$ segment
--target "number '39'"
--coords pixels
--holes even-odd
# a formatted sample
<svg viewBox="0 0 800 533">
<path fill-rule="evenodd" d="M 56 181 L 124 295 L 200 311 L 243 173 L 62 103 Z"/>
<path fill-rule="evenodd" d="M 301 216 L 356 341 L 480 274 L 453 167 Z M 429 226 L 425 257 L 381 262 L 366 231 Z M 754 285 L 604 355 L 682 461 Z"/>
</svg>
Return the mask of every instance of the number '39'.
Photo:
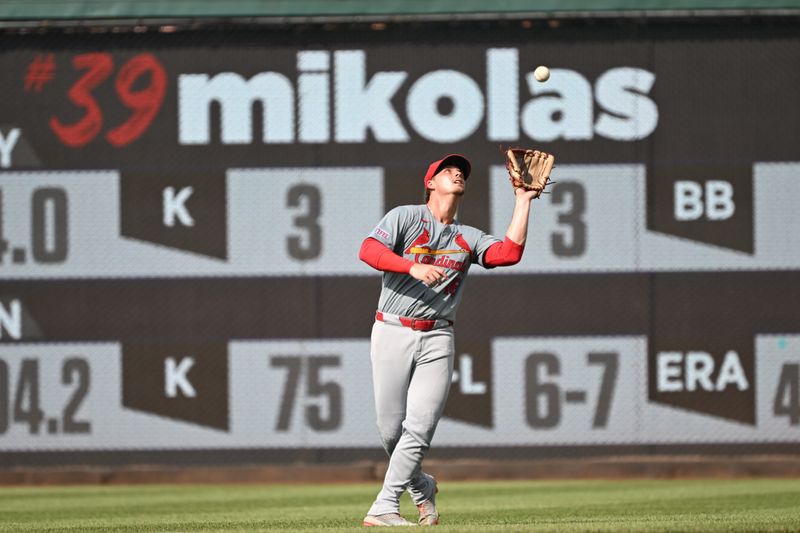
<svg viewBox="0 0 800 533">
<path fill-rule="evenodd" d="M 152 54 L 142 53 L 128 60 L 119 71 L 115 81 L 116 92 L 121 102 L 133 112 L 125 122 L 106 132 L 106 140 L 114 146 L 121 147 L 131 143 L 143 134 L 159 111 L 166 91 L 166 73 L 159 61 Z M 103 128 L 103 112 L 92 94 L 93 90 L 110 76 L 114 68 L 112 56 L 107 53 L 86 53 L 74 57 L 72 62 L 75 70 L 87 70 L 73 85 L 68 92 L 68 99 L 77 106 L 84 109 L 84 115 L 74 123 L 65 124 L 56 116 L 51 117 L 49 123 L 52 130 L 62 143 L 73 148 L 81 147 L 92 141 Z M 149 81 L 144 88 L 133 90 L 138 80 L 149 73 Z"/>
</svg>

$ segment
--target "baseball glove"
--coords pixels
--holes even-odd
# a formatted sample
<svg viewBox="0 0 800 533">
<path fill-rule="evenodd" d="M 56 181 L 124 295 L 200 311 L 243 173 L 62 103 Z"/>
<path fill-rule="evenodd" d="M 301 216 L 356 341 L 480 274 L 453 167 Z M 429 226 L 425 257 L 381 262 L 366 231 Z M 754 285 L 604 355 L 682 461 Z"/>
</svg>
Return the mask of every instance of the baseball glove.
<svg viewBox="0 0 800 533">
<path fill-rule="evenodd" d="M 514 189 L 521 188 L 527 191 L 534 190 L 538 192 L 534 198 L 539 197 L 547 185 L 554 182 L 549 181 L 550 173 L 554 165 L 555 159 L 553 155 L 541 151 L 521 148 L 509 148 L 506 152 L 506 165 L 511 183 Z"/>
</svg>

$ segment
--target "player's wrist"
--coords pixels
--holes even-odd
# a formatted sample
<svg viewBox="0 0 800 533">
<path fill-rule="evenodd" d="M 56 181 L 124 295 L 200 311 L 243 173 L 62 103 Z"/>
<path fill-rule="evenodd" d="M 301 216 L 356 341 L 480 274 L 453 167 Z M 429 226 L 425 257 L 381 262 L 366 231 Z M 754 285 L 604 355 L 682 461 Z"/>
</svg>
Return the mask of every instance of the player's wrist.
<svg viewBox="0 0 800 533">
<path fill-rule="evenodd" d="M 515 197 L 515 201 L 517 205 L 523 205 L 521 206 L 529 205 L 535 195 L 530 191 L 526 190 L 522 188 L 518 188 L 514 190 Z"/>
</svg>

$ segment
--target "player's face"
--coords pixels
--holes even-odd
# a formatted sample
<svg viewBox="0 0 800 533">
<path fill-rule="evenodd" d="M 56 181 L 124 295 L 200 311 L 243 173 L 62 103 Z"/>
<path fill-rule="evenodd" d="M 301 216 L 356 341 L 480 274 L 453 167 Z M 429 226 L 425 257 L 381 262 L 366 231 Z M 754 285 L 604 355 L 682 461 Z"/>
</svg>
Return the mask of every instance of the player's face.
<svg viewBox="0 0 800 533">
<path fill-rule="evenodd" d="M 466 179 L 460 169 L 454 166 L 447 166 L 438 173 L 433 179 L 435 183 L 437 191 L 442 194 L 454 194 L 460 196 L 464 194 L 466 185 Z"/>
</svg>

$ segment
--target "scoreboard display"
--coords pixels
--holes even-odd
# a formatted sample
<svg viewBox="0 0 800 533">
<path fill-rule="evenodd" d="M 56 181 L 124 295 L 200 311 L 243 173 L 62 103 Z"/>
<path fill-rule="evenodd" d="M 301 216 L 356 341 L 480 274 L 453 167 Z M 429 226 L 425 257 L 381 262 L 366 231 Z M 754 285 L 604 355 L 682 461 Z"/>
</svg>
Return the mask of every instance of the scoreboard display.
<svg viewBox="0 0 800 533">
<path fill-rule="evenodd" d="M 310 450 L 379 448 L 372 394 L 369 337 L 380 287 L 379 274 L 358 260 L 359 245 L 389 208 L 422 202 L 421 177 L 430 162 L 452 152 L 465 154 L 474 165 L 458 219 L 503 238 L 514 201 L 499 146 L 531 146 L 556 154 L 551 193 L 534 202 L 524 257 L 515 267 L 472 270 L 456 322 L 456 369 L 445 415 L 434 440 L 437 448 L 478 447 L 483 457 L 510 447 L 559 447 L 592 450 L 623 446 L 747 445 L 757 452 L 765 446 L 800 444 L 800 139 L 800 70 L 800 38 L 777 30 L 732 37 L 729 29 L 674 26 L 645 37 L 609 27 L 586 32 L 566 28 L 534 35 L 523 28 L 482 27 L 468 34 L 449 29 L 348 33 L 332 30 L 313 38 L 302 32 L 213 31 L 136 35 L 52 34 L 2 37 L 0 120 L 0 454 L 102 451 L 120 455 L 137 450 Z M 535 82 L 533 70 L 543 63 L 552 69 L 547 83 Z"/>
</svg>

